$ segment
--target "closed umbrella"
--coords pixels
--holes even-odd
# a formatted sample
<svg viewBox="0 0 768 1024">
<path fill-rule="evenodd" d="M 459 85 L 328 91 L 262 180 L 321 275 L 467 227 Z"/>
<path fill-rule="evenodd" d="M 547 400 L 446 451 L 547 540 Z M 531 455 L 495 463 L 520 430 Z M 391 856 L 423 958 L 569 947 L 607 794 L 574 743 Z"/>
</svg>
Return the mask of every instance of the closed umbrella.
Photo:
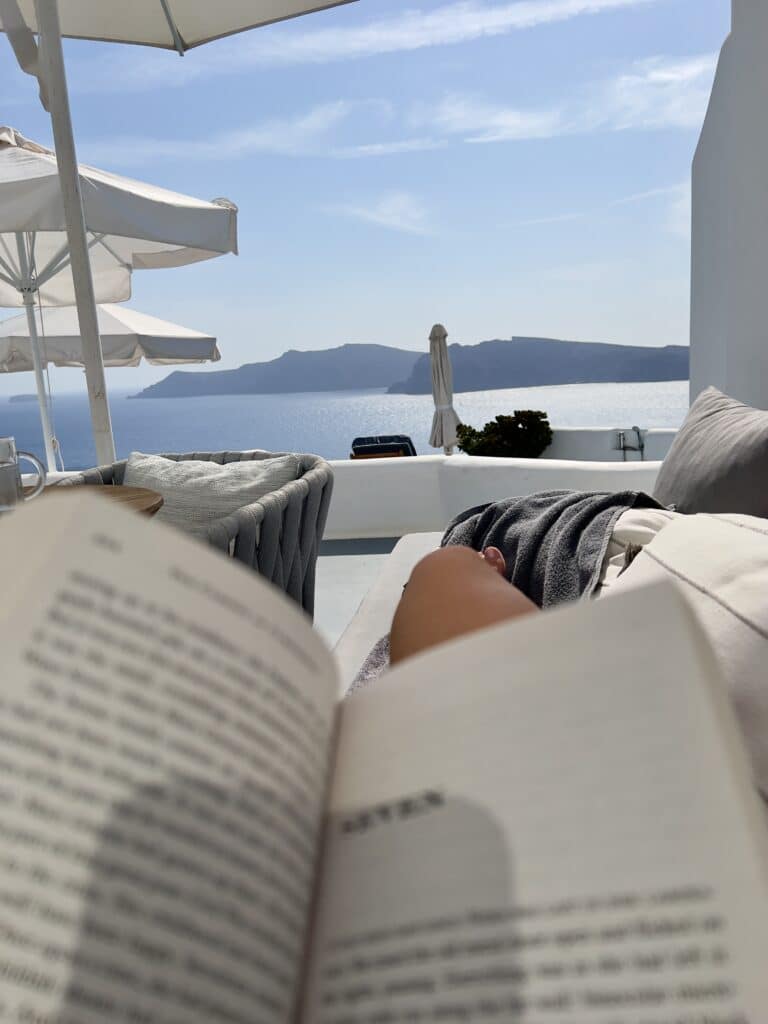
<svg viewBox="0 0 768 1024">
<path fill-rule="evenodd" d="M 82 192 L 75 147 L 61 40 L 65 36 L 147 44 L 184 52 L 189 48 L 218 37 L 340 4 L 346 0 L 163 0 L 67 0 L 60 17 L 59 0 L 0 0 L 0 29 L 6 32 L 22 69 L 38 78 L 42 105 L 50 112 L 61 184 L 64 218 L 69 241 L 71 267 L 82 338 L 86 376 L 98 461 L 113 462 L 114 449 L 99 341 L 95 291 L 92 278 Z"/>
<path fill-rule="evenodd" d="M 456 431 L 460 421 L 453 407 L 453 381 L 451 364 L 447 346 L 447 330 L 440 324 L 435 324 L 430 333 L 430 351 L 432 386 L 435 409 L 429 443 L 433 448 L 443 448 L 446 454 L 450 455 L 458 440 Z"/>
<path fill-rule="evenodd" d="M 130 297 L 133 270 L 181 266 L 237 250 L 236 207 L 226 200 L 207 202 L 82 165 L 77 175 L 84 202 L 90 280 L 95 301 L 118 302 Z M 36 320 L 33 314 L 35 306 L 68 306 L 76 303 L 77 287 L 74 275 L 74 256 L 66 230 L 65 205 L 56 157 L 51 151 L 27 139 L 13 129 L 0 127 L 0 306 L 26 306 L 32 359 L 36 359 Z M 99 462 L 105 454 L 104 442 L 114 451 L 105 388 L 102 381 L 93 424 Z M 49 468 L 55 465 L 54 445 L 40 360 L 34 366 Z M 90 356 L 86 335 L 81 329 L 83 365 L 88 373 Z M 99 349 L 99 366 L 104 365 Z"/>
<path fill-rule="evenodd" d="M 221 359 L 215 337 L 121 306 L 106 304 L 97 307 L 98 322 L 104 365 L 108 367 L 136 367 L 144 360 L 154 365 L 168 365 L 213 362 Z M 42 367 L 83 367 L 83 355 L 76 309 L 72 307 L 35 310 L 36 331 L 34 340 Z M 16 316 L 0 323 L 0 372 L 21 372 L 34 370 L 33 341 L 26 316 Z"/>
</svg>

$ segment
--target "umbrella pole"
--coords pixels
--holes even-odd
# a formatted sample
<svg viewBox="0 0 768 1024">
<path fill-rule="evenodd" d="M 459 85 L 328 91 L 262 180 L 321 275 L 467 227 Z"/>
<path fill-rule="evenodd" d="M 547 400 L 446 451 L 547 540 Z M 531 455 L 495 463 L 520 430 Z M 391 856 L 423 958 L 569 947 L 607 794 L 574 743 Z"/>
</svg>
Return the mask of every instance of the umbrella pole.
<svg viewBox="0 0 768 1024">
<path fill-rule="evenodd" d="M 34 311 L 34 300 L 32 296 L 25 293 L 24 300 L 29 330 L 30 344 L 32 355 L 40 415 L 44 441 L 46 461 L 48 472 L 55 472 L 58 468 L 55 452 L 53 428 L 50 417 L 49 397 L 45 385 Z"/>
<path fill-rule="evenodd" d="M 45 450 L 45 454 L 48 472 L 57 471 L 53 430 L 50 417 L 49 398 L 45 385 L 34 307 L 34 285 L 32 281 L 28 257 L 22 233 L 17 233 L 16 237 L 22 282 L 21 290 L 27 318 L 30 343 Z"/>
<path fill-rule="evenodd" d="M 115 462 L 115 449 L 108 403 L 93 282 L 89 256 L 77 160 L 72 127 L 63 56 L 57 0 L 34 0 L 39 35 L 41 67 L 48 96 L 70 253 L 70 258 L 80 329 L 93 432 L 98 464 Z"/>
</svg>

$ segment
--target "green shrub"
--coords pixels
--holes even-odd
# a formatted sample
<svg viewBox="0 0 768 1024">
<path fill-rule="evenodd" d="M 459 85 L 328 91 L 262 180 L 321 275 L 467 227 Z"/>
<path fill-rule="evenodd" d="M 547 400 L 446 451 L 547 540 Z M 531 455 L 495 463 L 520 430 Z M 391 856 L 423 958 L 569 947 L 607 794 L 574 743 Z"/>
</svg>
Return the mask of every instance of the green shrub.
<svg viewBox="0 0 768 1024">
<path fill-rule="evenodd" d="M 458 447 L 469 455 L 517 458 L 538 458 L 551 443 L 553 434 L 546 413 L 541 411 L 519 410 L 512 415 L 499 415 L 480 430 L 463 424 L 458 427 Z"/>
</svg>

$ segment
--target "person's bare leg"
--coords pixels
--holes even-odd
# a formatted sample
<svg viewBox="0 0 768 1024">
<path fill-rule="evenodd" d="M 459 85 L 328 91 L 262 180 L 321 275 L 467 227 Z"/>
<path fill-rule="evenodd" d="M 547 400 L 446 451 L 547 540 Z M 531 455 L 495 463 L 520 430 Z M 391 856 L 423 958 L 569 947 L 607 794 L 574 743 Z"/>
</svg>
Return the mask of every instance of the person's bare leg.
<svg viewBox="0 0 768 1024">
<path fill-rule="evenodd" d="M 473 631 L 538 611 L 537 606 L 503 578 L 504 560 L 498 549 L 490 548 L 482 555 L 472 549 L 463 547 L 447 547 L 431 553 L 415 567 L 395 614 L 390 637 L 390 660 L 394 664 L 429 648 Z"/>
</svg>

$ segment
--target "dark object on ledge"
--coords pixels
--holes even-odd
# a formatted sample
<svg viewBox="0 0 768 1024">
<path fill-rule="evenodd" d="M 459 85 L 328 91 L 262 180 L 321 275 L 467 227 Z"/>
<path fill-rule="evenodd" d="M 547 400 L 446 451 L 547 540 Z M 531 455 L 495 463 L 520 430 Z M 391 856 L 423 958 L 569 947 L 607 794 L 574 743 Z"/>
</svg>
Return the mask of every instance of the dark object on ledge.
<svg viewBox="0 0 768 1024">
<path fill-rule="evenodd" d="M 299 454 L 300 476 L 214 524 L 208 532 L 207 542 L 224 553 L 244 563 L 296 601 L 312 618 L 314 609 L 316 560 L 326 521 L 333 487 L 333 475 L 330 465 L 318 455 Z M 123 484 L 127 459 L 109 465 L 87 470 L 62 482 L 66 485 L 77 484 L 119 486 Z M 255 451 L 209 453 L 163 454 L 164 458 L 177 461 L 202 460 L 220 464 L 274 458 L 286 453 Z"/>
<path fill-rule="evenodd" d="M 352 441 L 352 459 L 366 459 L 392 457 L 416 456 L 417 452 L 411 438 L 405 435 L 382 435 L 378 436 L 358 437 Z"/>
<path fill-rule="evenodd" d="M 458 444 L 460 449 L 470 455 L 515 458 L 538 458 L 552 442 L 552 431 L 546 413 L 542 411 L 516 410 L 513 416 L 499 415 L 480 430 L 462 424 L 457 428 Z"/>
<path fill-rule="evenodd" d="M 641 430 L 638 426 L 633 426 L 630 432 L 621 430 L 617 432 L 617 436 L 615 450 L 622 451 L 623 461 L 627 462 L 627 452 L 639 452 L 641 461 L 645 461 L 645 431 Z M 635 443 L 627 440 L 628 433 L 634 435 L 633 439 Z"/>
</svg>

